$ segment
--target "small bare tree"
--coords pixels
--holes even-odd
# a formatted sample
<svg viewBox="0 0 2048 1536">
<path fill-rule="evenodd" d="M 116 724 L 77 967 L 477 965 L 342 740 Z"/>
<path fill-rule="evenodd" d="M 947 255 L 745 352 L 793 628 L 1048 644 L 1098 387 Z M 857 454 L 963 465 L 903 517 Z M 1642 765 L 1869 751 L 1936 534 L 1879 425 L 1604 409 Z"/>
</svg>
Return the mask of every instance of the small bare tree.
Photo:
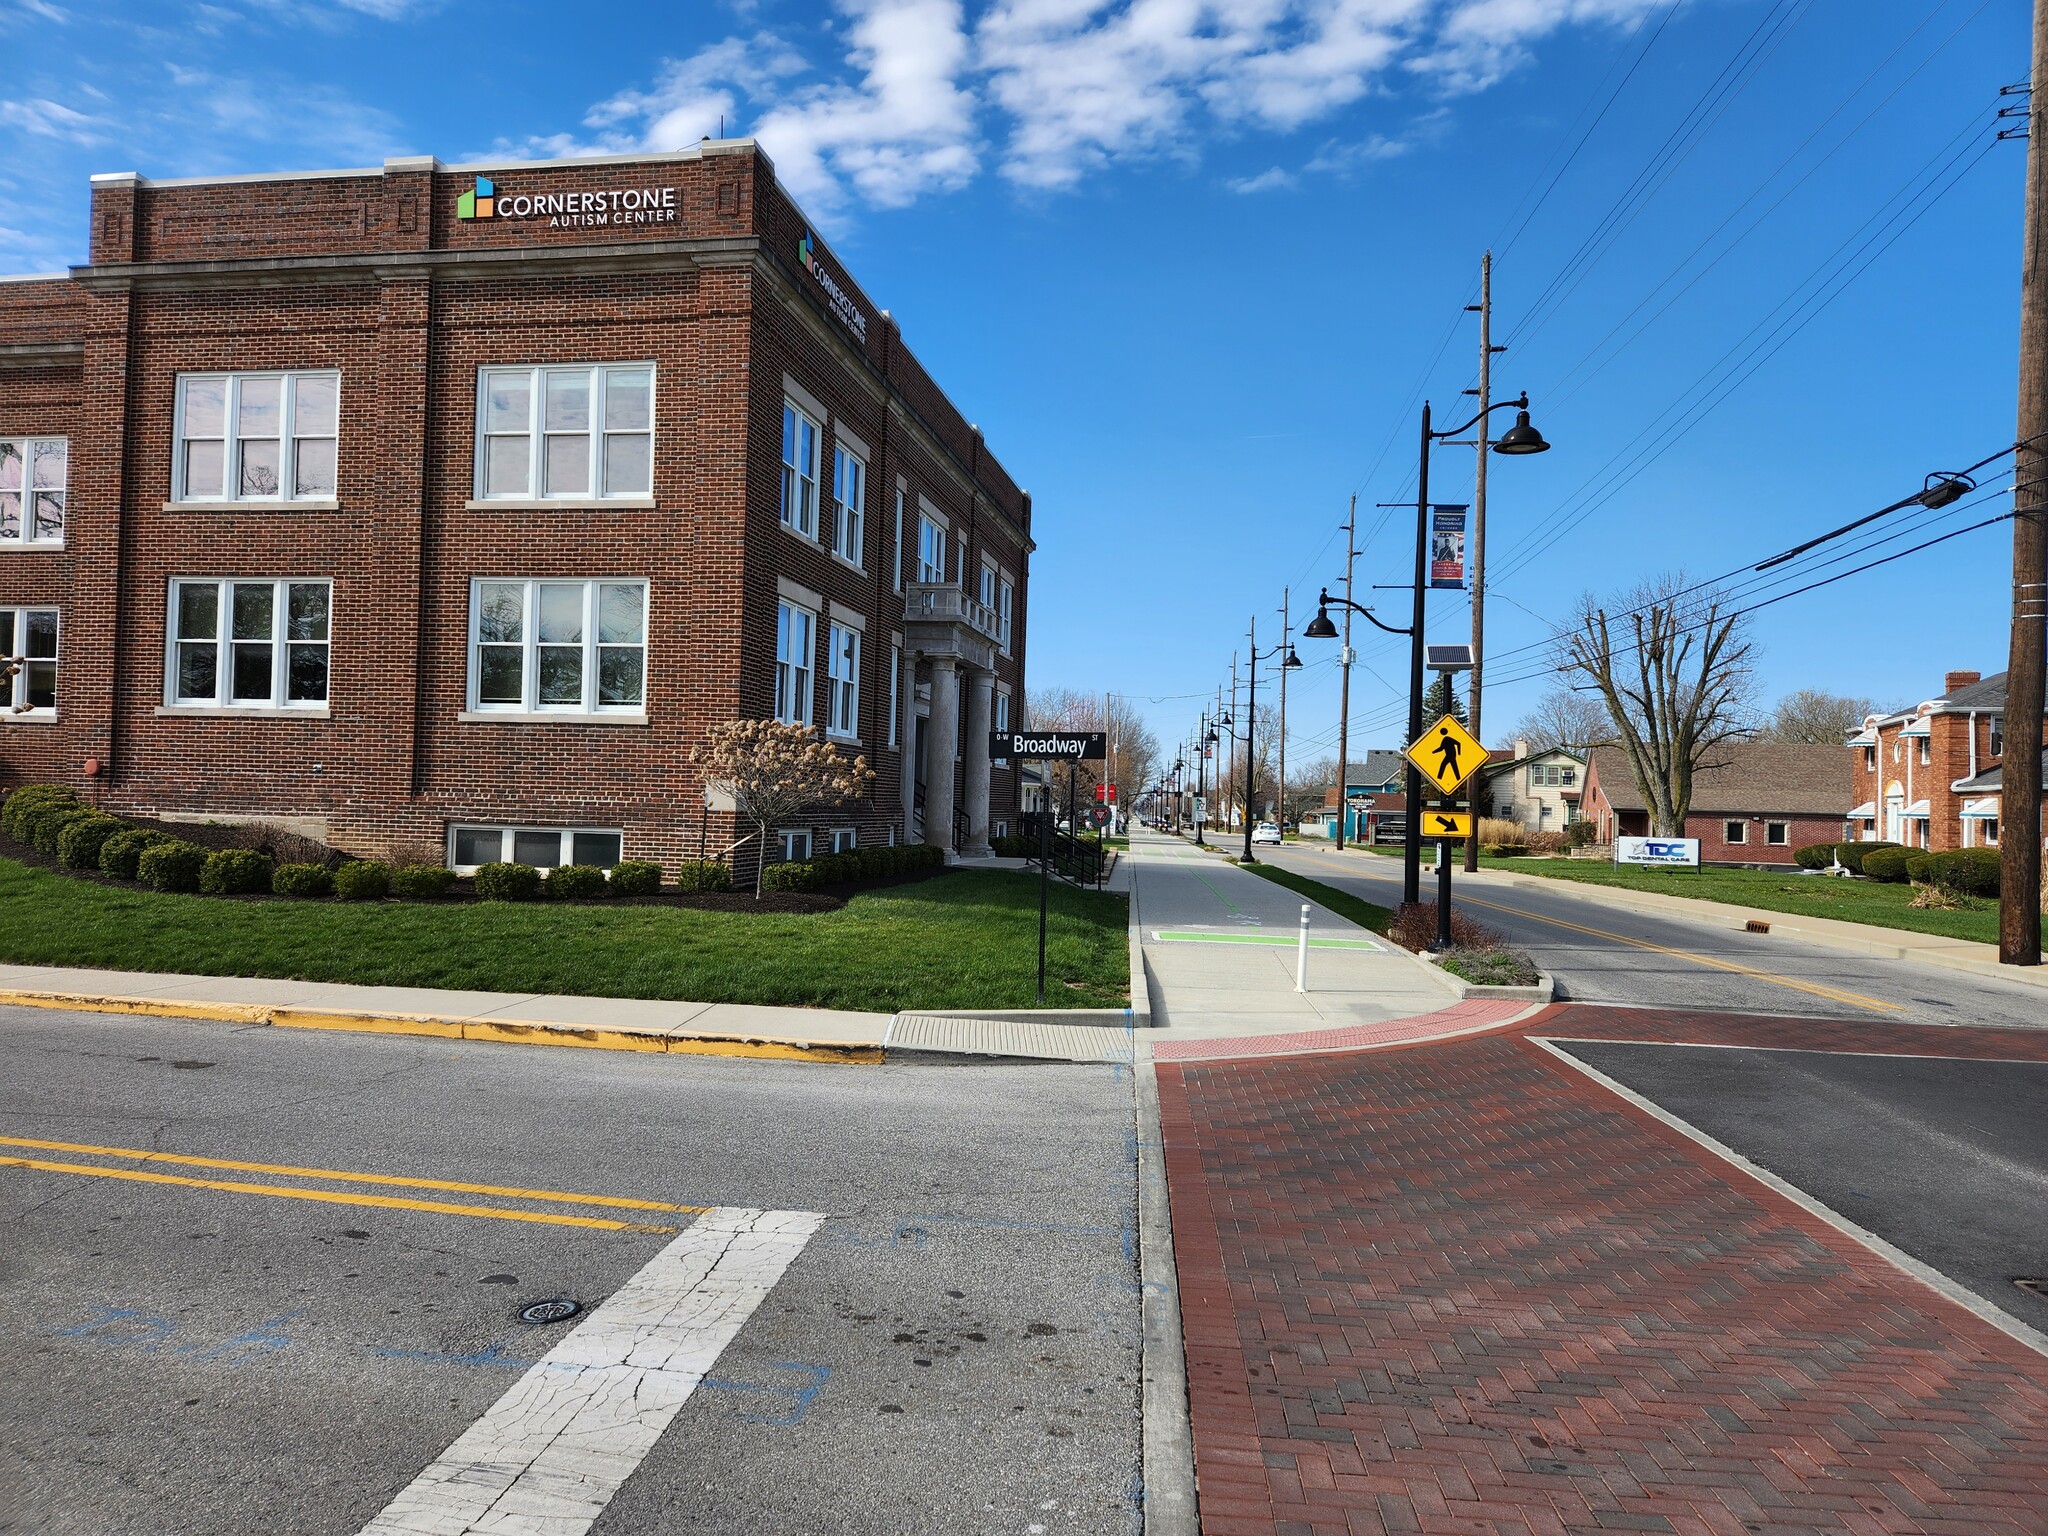
<svg viewBox="0 0 2048 1536">
<path fill-rule="evenodd" d="M 1841 745 L 1860 730 L 1867 715 L 1883 712 L 1875 701 L 1866 697 L 1838 695 L 1810 689 L 1799 689 L 1782 697 L 1757 733 L 1757 739 L 1776 742 Z"/>
<path fill-rule="evenodd" d="M 812 807 L 839 805 L 868 793 L 874 778 L 863 756 L 849 759 L 819 738 L 812 727 L 770 720 L 738 719 L 713 726 L 690 755 L 708 785 L 732 797 L 738 816 L 753 827 L 761 847 L 756 866 L 755 893 L 758 901 L 762 890 L 768 840 L 775 827 Z"/>
<path fill-rule="evenodd" d="M 1577 750 L 1614 739 L 1614 728 L 1605 702 L 1593 693 L 1581 692 L 1559 683 L 1549 690 L 1513 727 L 1513 740 L 1527 740 L 1532 751 L 1542 751 L 1561 746 Z"/>
<path fill-rule="evenodd" d="M 1692 588 L 1681 573 L 1654 578 L 1623 595 L 1614 612 L 1590 594 L 1581 599 L 1572 630 L 1561 636 L 1559 670 L 1588 679 L 1603 699 L 1637 787 L 1651 813 L 1653 836 L 1681 837 L 1690 806 L 1695 775 L 1703 767 L 1717 766 L 1716 749 L 1745 733 L 1754 689 L 1751 630 L 1723 595 L 1709 588 Z"/>
</svg>

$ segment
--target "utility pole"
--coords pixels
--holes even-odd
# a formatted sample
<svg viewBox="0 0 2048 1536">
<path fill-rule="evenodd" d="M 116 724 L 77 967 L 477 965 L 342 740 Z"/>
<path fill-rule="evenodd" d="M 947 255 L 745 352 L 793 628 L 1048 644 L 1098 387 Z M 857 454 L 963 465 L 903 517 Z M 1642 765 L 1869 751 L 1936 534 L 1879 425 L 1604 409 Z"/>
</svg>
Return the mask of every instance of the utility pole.
<svg viewBox="0 0 2048 1536">
<path fill-rule="evenodd" d="M 1481 731 L 1481 704 L 1484 640 L 1483 610 L 1485 587 L 1487 480 L 1489 452 L 1490 362 L 1495 350 L 1490 341 L 1490 295 L 1491 251 L 1485 252 L 1482 263 L 1482 291 L 1479 305 L 1480 355 L 1477 396 L 1480 415 L 1477 434 L 1473 523 L 1472 606 L 1472 664 L 1469 686 L 1469 725 L 1474 736 L 1483 742 Z M 1476 793 L 1468 798 L 1475 821 L 1474 835 L 1464 841 L 1464 868 L 1469 872 L 1477 871 L 1479 847 L 1475 820 L 1479 812 Z"/>
<path fill-rule="evenodd" d="M 1283 664 L 1280 669 L 1279 731 L 1277 745 L 1276 788 L 1277 807 L 1276 818 L 1284 838 L 1287 823 L 1285 792 L 1286 697 L 1288 668 Z M 1285 661 L 1291 636 L 1290 603 L 1292 589 L 1283 587 L 1283 630 L 1280 655 Z"/>
<path fill-rule="evenodd" d="M 1237 716 L 1238 700 L 1238 675 L 1237 658 L 1234 652 L 1232 660 L 1232 675 L 1229 713 L 1234 725 L 1228 733 L 1230 737 L 1230 753 L 1231 783 L 1234 789 L 1237 779 L 1239 727 L 1249 728 L 1248 723 L 1239 721 Z"/>
<path fill-rule="evenodd" d="M 1342 851 L 1350 812 L 1348 801 L 1348 734 L 1349 688 L 1353 654 L 1351 646 L 1353 571 L 1355 557 L 1356 493 L 1351 496 L 1346 529 L 1347 541 L 1344 626 L 1340 666 L 1341 676 L 1338 780 L 1339 810 L 1336 844 L 1338 851 Z"/>
<path fill-rule="evenodd" d="M 2000 962 L 2033 966 L 2041 963 L 2042 749 L 2045 651 L 2048 646 L 2048 461 L 2048 325 L 2048 145 L 2048 0 L 2034 4 L 2028 130 L 2014 519 L 2012 612 L 2002 756 Z"/>
</svg>

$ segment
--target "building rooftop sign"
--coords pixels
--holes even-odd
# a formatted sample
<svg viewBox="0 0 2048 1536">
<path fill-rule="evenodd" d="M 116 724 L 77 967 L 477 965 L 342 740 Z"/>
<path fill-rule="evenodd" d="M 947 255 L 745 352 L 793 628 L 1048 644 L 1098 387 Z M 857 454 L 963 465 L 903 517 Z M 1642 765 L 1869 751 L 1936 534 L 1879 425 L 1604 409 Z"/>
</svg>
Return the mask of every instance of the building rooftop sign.
<svg viewBox="0 0 2048 1536">
<path fill-rule="evenodd" d="M 828 308 L 862 343 L 866 340 L 867 318 L 850 295 L 839 285 L 824 265 L 817 260 L 814 237 L 807 228 L 797 248 L 800 263 L 817 281 L 825 294 Z"/>
<path fill-rule="evenodd" d="M 538 193 L 500 191 L 492 179 L 478 175 L 472 189 L 462 193 L 457 200 L 457 218 L 464 221 L 545 219 L 548 228 L 587 228 L 675 223 L 678 219 L 677 191 L 673 185 Z"/>
</svg>

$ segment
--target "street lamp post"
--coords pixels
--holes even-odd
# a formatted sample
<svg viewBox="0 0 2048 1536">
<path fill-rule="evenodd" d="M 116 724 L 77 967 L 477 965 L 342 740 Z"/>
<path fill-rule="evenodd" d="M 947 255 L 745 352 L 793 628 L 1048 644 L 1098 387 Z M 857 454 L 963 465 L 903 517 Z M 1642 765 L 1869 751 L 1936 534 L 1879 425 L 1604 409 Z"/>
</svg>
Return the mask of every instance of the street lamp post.
<svg viewBox="0 0 2048 1536">
<path fill-rule="evenodd" d="M 1246 759 L 1245 770 L 1245 813 L 1242 864 L 1258 863 L 1252 852 L 1252 838 L 1256 818 L 1254 805 L 1256 762 L 1254 739 L 1256 724 L 1256 678 L 1258 661 L 1285 654 L 1280 664 L 1283 670 L 1300 668 L 1302 664 L 1285 638 L 1262 656 L 1256 645 L 1256 616 L 1251 622 L 1249 688 L 1244 738 Z"/>
</svg>

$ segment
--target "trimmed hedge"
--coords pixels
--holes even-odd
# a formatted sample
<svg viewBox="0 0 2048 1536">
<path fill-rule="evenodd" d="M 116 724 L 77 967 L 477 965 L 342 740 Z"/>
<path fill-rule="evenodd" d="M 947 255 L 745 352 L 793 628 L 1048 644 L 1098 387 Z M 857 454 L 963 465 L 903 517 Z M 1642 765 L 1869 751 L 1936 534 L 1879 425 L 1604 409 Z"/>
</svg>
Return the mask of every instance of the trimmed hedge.
<svg viewBox="0 0 2048 1536">
<path fill-rule="evenodd" d="M 203 861 L 198 888 L 204 894 L 242 894 L 269 891 L 275 866 L 267 855 L 249 849 L 228 849 L 213 852 Z"/>
<path fill-rule="evenodd" d="M 1035 856 L 1036 847 L 1022 834 L 1013 834 L 993 839 L 991 845 L 992 851 L 996 856 L 1014 858 Z"/>
<path fill-rule="evenodd" d="M 4 804 L 0 804 L 0 828 L 17 841 L 27 843 L 31 841 L 31 832 L 19 823 L 32 810 L 54 805 L 77 807 L 80 803 L 74 791 L 65 786 L 43 783 L 22 785 L 7 796 Z"/>
<path fill-rule="evenodd" d="M 1853 873 L 1865 873 L 1865 862 L 1871 853 L 1902 846 L 1891 842 L 1846 842 L 1836 846 L 1837 858 L 1842 865 Z"/>
<path fill-rule="evenodd" d="M 478 899 L 488 901 L 523 901 L 535 899 L 540 887 L 540 872 L 532 866 L 517 863 L 493 862 L 480 866 L 475 874 L 474 887 Z"/>
<path fill-rule="evenodd" d="M 1500 857 L 1519 857 L 1526 856 L 1529 850 L 1525 844 L 1495 844 L 1486 846 L 1483 851 L 1491 856 Z"/>
<path fill-rule="evenodd" d="M 143 851 L 137 862 L 137 877 L 158 892 L 191 892 L 197 889 L 209 851 L 198 845 L 175 838 L 167 838 L 155 842 Z"/>
<path fill-rule="evenodd" d="M 689 892 L 721 892 L 732 888 L 732 872 L 728 866 L 716 860 L 685 860 L 677 867 L 675 885 L 677 890 Z"/>
<path fill-rule="evenodd" d="M 618 897 L 638 897 L 659 894 L 662 872 L 660 864 L 646 861 L 621 861 L 612 868 L 610 879 L 611 893 Z"/>
<path fill-rule="evenodd" d="M 33 827 L 31 841 L 35 849 L 47 857 L 57 857 L 59 840 L 65 829 L 75 822 L 96 817 L 99 813 L 81 805 L 65 806 L 54 804 L 31 812 L 26 819 Z"/>
<path fill-rule="evenodd" d="M 1949 890 L 1966 895 L 1992 897 L 2000 895 L 2000 856 L 1997 850 L 1988 848 L 1968 848 L 1948 851 L 1934 856 L 1932 874 L 1936 883 Z"/>
<path fill-rule="evenodd" d="M 351 860 L 341 864 L 333 873 L 334 892 L 339 899 L 349 901 L 383 900 L 390 892 L 390 867 L 381 862 L 368 860 Z"/>
<path fill-rule="evenodd" d="M 1907 865 L 1912 852 L 1902 847 L 1894 846 L 1876 849 L 1865 854 L 1862 863 L 1862 873 L 1868 878 L 1887 883 L 1905 883 L 1909 877 Z"/>
<path fill-rule="evenodd" d="M 117 817 L 105 814 L 96 814 L 80 819 L 75 819 L 66 824 L 59 836 L 57 844 L 57 858 L 68 868 L 83 870 L 98 870 L 101 851 L 107 840 L 117 833 L 128 829 L 128 824 Z"/>
<path fill-rule="evenodd" d="M 334 887 L 333 876 L 324 865 L 308 863 L 278 865 L 272 873 L 271 888 L 276 895 L 299 899 L 323 899 L 332 895 Z"/>
<path fill-rule="evenodd" d="M 610 885 L 601 867 L 570 864 L 555 867 L 548 872 L 543 883 L 546 896 L 553 900 L 592 900 L 604 898 L 610 894 Z"/>
<path fill-rule="evenodd" d="M 881 878 L 940 867 L 944 864 L 944 850 L 936 846 L 920 844 L 901 844 L 894 846 L 881 845 L 817 857 L 812 860 L 770 864 L 763 874 L 764 889 L 788 891 L 809 891 L 861 879 Z"/>
<path fill-rule="evenodd" d="M 800 861 L 773 863 L 762 872 L 761 885 L 764 890 L 779 891 L 812 891 L 819 883 L 813 863 Z"/>
<path fill-rule="evenodd" d="M 1836 843 L 1819 843 L 1800 847 L 1794 850 L 1794 861 L 1802 868 L 1816 870 L 1830 868 L 1836 861 Z"/>
<path fill-rule="evenodd" d="M 138 862 L 143 852 L 153 845 L 168 840 L 165 834 L 153 829 L 133 828 L 111 834 L 101 846 L 98 864 L 101 873 L 128 881 L 138 878 Z"/>
<path fill-rule="evenodd" d="M 1905 861 L 1906 876 L 1913 884 L 1926 884 L 1935 879 L 1934 865 L 1937 855 L 1930 853 L 1923 852 L 1910 854 Z"/>
<path fill-rule="evenodd" d="M 391 871 L 389 881 L 391 895 L 402 899 L 415 900 L 438 900 L 446 896 L 453 886 L 456 877 L 454 871 L 439 865 L 419 863 L 398 866 Z"/>
</svg>

